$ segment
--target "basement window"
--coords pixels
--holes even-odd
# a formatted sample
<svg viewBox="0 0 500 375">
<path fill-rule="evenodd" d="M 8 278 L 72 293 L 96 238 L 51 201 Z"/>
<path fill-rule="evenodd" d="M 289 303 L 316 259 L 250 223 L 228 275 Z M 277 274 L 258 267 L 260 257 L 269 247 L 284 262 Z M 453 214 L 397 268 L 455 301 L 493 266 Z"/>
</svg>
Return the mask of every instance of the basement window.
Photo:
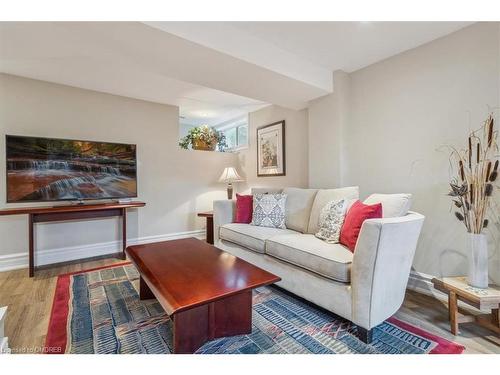
<svg viewBox="0 0 500 375">
<path fill-rule="evenodd" d="M 235 151 L 249 147 L 248 146 L 248 124 L 246 118 L 244 122 L 240 122 L 236 124 L 232 124 L 231 126 L 218 129 L 220 131 L 226 136 L 227 147 L 225 151 Z"/>
<path fill-rule="evenodd" d="M 204 150 L 228 152 L 235 152 L 248 147 L 248 117 L 246 114 L 229 120 L 221 121 L 221 117 L 213 119 L 206 116 L 194 117 L 180 116 L 179 121 L 179 146 L 184 149 Z M 225 147 L 221 144 L 207 144 L 202 137 L 198 138 L 200 132 L 206 131 L 221 133 L 225 136 Z"/>
</svg>

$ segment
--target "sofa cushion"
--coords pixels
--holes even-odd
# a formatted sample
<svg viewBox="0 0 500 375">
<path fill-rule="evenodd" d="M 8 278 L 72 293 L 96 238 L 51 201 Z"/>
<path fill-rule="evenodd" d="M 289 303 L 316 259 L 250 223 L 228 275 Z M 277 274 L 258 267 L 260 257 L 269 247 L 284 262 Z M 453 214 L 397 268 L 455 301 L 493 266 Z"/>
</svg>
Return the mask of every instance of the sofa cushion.
<svg viewBox="0 0 500 375">
<path fill-rule="evenodd" d="M 350 283 L 350 272 L 353 255 L 348 249 L 339 244 L 329 244 L 321 240 L 310 234 L 282 234 L 284 235 L 275 236 L 267 240 L 266 245 L 266 254 L 276 258 L 306 269 L 330 279 L 346 283 Z"/>
<path fill-rule="evenodd" d="M 231 223 L 220 227 L 219 234 L 219 238 L 239 245 L 256 252 L 263 253 L 265 252 L 265 242 L 267 239 L 277 235 L 298 233 L 287 229 L 280 229 L 254 226 L 249 224 Z"/>
<path fill-rule="evenodd" d="M 382 209 L 383 217 L 386 218 L 401 217 L 406 215 L 410 209 L 412 196 L 411 194 L 372 194 L 363 202 L 364 204 L 371 205 L 378 203 L 382 203 Z"/>
<path fill-rule="evenodd" d="M 347 201 L 359 199 L 359 189 L 356 185 L 356 187 L 349 187 L 334 189 L 322 189 L 318 190 L 313 203 L 310 216 L 307 233 L 314 234 L 318 232 L 319 228 L 319 219 L 322 208 L 330 201 L 337 200 L 346 199 Z M 349 209 L 349 203 L 348 206 Z"/>
<path fill-rule="evenodd" d="M 308 225 L 312 206 L 317 190 L 315 189 L 289 188 L 284 188 L 283 193 L 287 195 L 286 208 L 286 216 L 285 220 L 286 228 L 294 230 L 303 233 L 307 232 Z"/>
<path fill-rule="evenodd" d="M 258 188 L 253 188 L 251 189 L 251 193 L 252 195 L 259 194 L 274 194 L 281 193 L 283 192 L 283 188 L 275 188 L 271 187 L 267 188 L 263 187 L 256 187 Z"/>
</svg>

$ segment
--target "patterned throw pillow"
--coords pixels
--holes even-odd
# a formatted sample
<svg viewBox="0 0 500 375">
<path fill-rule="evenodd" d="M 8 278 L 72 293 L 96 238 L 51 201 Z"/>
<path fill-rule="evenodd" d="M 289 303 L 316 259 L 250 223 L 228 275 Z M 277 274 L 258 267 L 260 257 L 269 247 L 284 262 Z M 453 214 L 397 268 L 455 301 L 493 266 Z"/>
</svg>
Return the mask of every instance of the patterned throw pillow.
<svg viewBox="0 0 500 375">
<path fill-rule="evenodd" d="M 328 243 L 339 243 L 341 229 L 344 221 L 347 205 L 347 201 L 343 199 L 341 200 L 334 200 L 329 202 L 322 208 L 319 219 L 319 231 L 314 235 L 318 238 L 323 240 Z"/>
<path fill-rule="evenodd" d="M 279 193 L 281 194 L 255 194 L 253 198 L 253 215 L 251 224 L 257 226 L 285 229 L 285 207 L 287 195 Z"/>
</svg>

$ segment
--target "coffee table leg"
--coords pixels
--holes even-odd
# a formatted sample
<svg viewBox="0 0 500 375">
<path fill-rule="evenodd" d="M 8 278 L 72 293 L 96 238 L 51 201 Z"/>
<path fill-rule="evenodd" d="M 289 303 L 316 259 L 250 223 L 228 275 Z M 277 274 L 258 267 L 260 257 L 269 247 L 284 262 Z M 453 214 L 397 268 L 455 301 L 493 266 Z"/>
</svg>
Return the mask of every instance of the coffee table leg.
<svg viewBox="0 0 500 375">
<path fill-rule="evenodd" d="M 252 327 L 252 291 L 250 290 L 223 299 L 174 314 L 173 318 L 174 334 L 174 353 L 193 353 L 206 342 L 213 339 L 221 337 L 239 335 L 251 333 Z"/>
<path fill-rule="evenodd" d="M 142 277 L 140 277 L 139 286 L 140 292 L 139 294 L 140 300 L 152 299 L 156 297 L 154 295 L 147 284 Z"/>
<path fill-rule="evenodd" d="M 174 314 L 172 318 L 173 320 L 173 336 L 174 354 L 188 354 L 193 353 L 207 341 L 209 340 L 208 334 L 209 316 L 209 305 L 203 305 Z"/>
<path fill-rule="evenodd" d="M 221 337 L 238 335 L 251 333 L 252 327 L 252 291 L 249 290 L 215 302 L 210 305 L 210 327 L 209 335 L 211 339 Z"/>
<path fill-rule="evenodd" d="M 450 290 L 448 299 L 449 301 L 449 310 L 450 328 L 451 332 L 454 336 L 458 334 L 458 314 L 457 297 L 456 293 L 455 293 L 451 291 Z"/>
</svg>

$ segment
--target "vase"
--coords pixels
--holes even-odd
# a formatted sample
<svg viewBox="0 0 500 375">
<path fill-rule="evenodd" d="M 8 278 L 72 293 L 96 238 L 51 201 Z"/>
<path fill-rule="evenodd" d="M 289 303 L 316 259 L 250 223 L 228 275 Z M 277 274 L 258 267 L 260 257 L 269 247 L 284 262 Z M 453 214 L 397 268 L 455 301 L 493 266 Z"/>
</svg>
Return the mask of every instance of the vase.
<svg viewBox="0 0 500 375">
<path fill-rule="evenodd" d="M 468 261 L 469 265 L 468 280 L 469 285 L 476 288 L 488 288 L 488 255 L 487 236 L 484 234 L 479 234 L 469 233 L 469 248 Z"/>
</svg>

